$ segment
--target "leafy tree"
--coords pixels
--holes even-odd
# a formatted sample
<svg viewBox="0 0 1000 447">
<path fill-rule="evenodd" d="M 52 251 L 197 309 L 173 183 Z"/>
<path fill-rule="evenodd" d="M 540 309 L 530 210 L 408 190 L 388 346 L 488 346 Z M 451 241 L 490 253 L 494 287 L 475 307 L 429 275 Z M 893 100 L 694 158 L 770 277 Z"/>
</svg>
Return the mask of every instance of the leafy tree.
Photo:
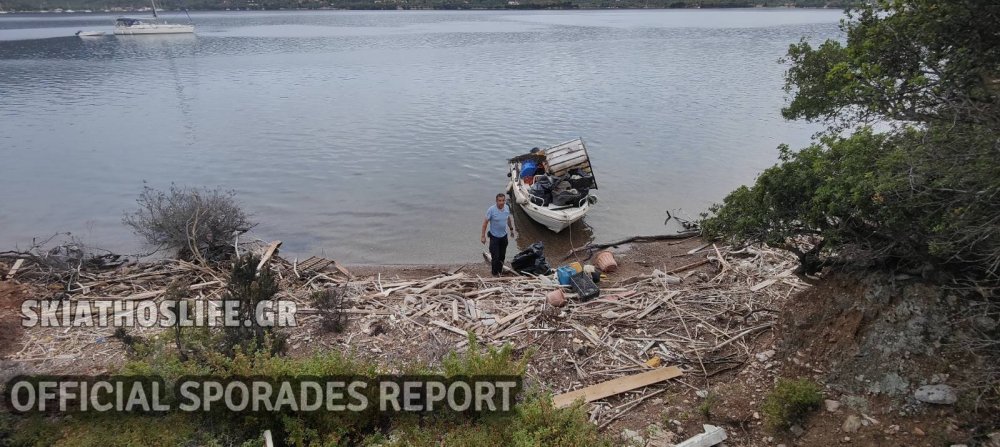
<svg viewBox="0 0 1000 447">
<path fill-rule="evenodd" d="M 782 113 L 787 118 L 823 122 L 830 126 L 811 146 L 796 152 L 782 145 L 780 163 L 761 174 L 753 185 L 733 191 L 702 223 L 706 234 L 741 243 L 762 242 L 798 253 L 804 273 L 811 273 L 830 263 L 881 264 L 922 271 L 943 268 L 970 273 L 978 279 L 997 280 L 1000 259 L 1000 61 L 1000 5 L 984 1 L 898 0 L 867 4 L 850 11 L 841 25 L 847 43 L 829 40 L 815 47 L 803 41 L 789 47 L 786 88 L 794 97 Z"/>
</svg>

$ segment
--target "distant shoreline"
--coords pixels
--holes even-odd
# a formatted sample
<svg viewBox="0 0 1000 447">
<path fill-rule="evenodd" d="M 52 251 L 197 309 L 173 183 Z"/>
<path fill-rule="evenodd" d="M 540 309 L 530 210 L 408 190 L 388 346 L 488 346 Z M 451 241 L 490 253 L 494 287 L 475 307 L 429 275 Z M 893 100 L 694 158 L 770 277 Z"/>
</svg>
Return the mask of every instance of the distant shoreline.
<svg viewBox="0 0 1000 447">
<path fill-rule="evenodd" d="M 603 11 L 614 10 L 720 10 L 838 10 L 846 7 L 841 5 L 835 6 L 715 6 L 689 7 L 652 6 L 644 7 L 605 7 L 570 5 L 565 6 L 522 5 L 487 8 L 411 7 L 389 8 L 373 6 L 365 7 L 335 8 L 331 7 L 313 8 L 242 9 L 231 9 L 227 8 L 213 9 L 174 9 L 159 10 L 159 12 L 181 13 L 186 12 L 291 12 L 314 11 L 530 11 L 553 10 L 563 11 L 570 10 L 599 10 Z M 24 10 L 0 12 L 0 17 L 20 15 L 80 15 L 128 14 L 151 13 L 149 8 L 137 8 L 135 9 L 91 10 L 78 11 L 74 10 Z"/>
</svg>

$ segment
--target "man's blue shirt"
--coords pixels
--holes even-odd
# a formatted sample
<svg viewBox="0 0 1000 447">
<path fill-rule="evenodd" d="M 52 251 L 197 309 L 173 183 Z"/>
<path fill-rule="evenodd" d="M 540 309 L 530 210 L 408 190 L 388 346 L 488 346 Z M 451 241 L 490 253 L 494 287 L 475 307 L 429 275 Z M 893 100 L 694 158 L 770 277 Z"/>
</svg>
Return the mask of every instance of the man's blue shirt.
<svg viewBox="0 0 1000 447">
<path fill-rule="evenodd" d="M 498 209 L 494 204 L 486 211 L 486 217 L 489 221 L 489 233 L 495 237 L 500 238 L 507 235 L 507 221 L 510 214 L 509 205 L 505 205 L 503 209 Z"/>
</svg>

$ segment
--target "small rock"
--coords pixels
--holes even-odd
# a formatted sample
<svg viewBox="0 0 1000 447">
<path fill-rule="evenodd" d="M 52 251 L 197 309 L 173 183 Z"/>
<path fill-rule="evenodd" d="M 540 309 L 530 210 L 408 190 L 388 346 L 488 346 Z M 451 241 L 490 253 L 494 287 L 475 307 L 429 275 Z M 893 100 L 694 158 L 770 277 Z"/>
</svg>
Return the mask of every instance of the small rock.
<svg viewBox="0 0 1000 447">
<path fill-rule="evenodd" d="M 635 445 L 640 445 L 640 446 L 645 444 L 645 440 L 637 431 L 629 429 L 624 429 L 621 434 L 622 439 L 628 444 Z"/>
<path fill-rule="evenodd" d="M 849 436 L 845 436 L 841 441 L 843 443 L 850 443 L 851 439 Z"/>
<path fill-rule="evenodd" d="M 760 420 L 760 416 L 759 412 L 754 411 L 752 415 L 754 419 Z"/>
<path fill-rule="evenodd" d="M 949 447 L 969 447 L 965 444 L 953 444 Z"/>
<path fill-rule="evenodd" d="M 784 444 L 779 444 L 775 447 L 786 447 L 786 445 Z M 773 438 L 772 439 L 773 441 Z"/>
<path fill-rule="evenodd" d="M 836 400 L 830 400 L 828 399 L 824 401 L 826 411 L 831 412 L 836 412 L 840 407 L 840 402 Z"/>
<path fill-rule="evenodd" d="M 771 359 L 776 353 L 776 351 L 772 349 L 755 354 L 755 357 L 759 362 L 764 363 Z"/>
<path fill-rule="evenodd" d="M 789 430 L 793 435 L 797 437 L 801 437 L 805 432 L 804 428 L 799 425 L 795 424 L 797 425 L 792 425 L 789 429 Z"/>
<path fill-rule="evenodd" d="M 948 380 L 949 374 L 945 374 L 935 373 L 937 374 L 933 374 L 930 380 L 930 384 L 938 384 L 943 383 Z"/>
<path fill-rule="evenodd" d="M 645 447 L 668 447 L 673 446 L 676 435 L 672 432 L 664 429 L 658 424 L 652 424 L 647 427 L 648 441 Z"/>
<path fill-rule="evenodd" d="M 854 415 L 849 415 L 846 419 L 842 426 L 842 431 L 849 433 L 856 433 L 860 429 L 862 424 L 861 420 L 858 416 Z"/>
<path fill-rule="evenodd" d="M 955 403 L 958 399 L 956 390 L 951 386 L 943 384 L 937 384 L 935 385 L 926 385 L 917 389 L 914 394 L 915 399 L 922 402 L 934 404 L 950 405 Z"/>
<path fill-rule="evenodd" d="M 704 399 L 708 397 L 709 393 L 707 390 L 697 390 L 696 393 L 697 396 Z"/>
<path fill-rule="evenodd" d="M 890 425 L 884 432 L 889 435 L 893 435 L 899 432 L 900 430 L 900 426 L 898 425 Z"/>
<path fill-rule="evenodd" d="M 987 332 L 994 330 L 998 325 L 997 321 L 987 316 L 977 316 L 974 320 L 976 326 L 980 329 Z"/>
<path fill-rule="evenodd" d="M 869 405 L 868 401 L 864 397 L 856 396 L 844 396 L 842 400 L 843 405 L 854 410 L 858 412 L 864 413 L 869 411 Z"/>
<path fill-rule="evenodd" d="M 924 436 L 925 434 L 925 432 L 918 427 L 915 427 L 912 432 L 913 432 L 914 435 L 920 436 Z"/>
</svg>

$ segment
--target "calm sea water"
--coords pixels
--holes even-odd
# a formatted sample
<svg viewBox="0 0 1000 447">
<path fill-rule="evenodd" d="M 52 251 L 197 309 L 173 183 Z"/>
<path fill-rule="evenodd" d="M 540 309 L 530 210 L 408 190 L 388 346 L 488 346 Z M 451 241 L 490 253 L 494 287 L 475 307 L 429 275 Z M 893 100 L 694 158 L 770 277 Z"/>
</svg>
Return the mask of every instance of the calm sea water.
<svg viewBox="0 0 1000 447">
<path fill-rule="evenodd" d="M 634 235 L 673 232 L 664 222 L 668 209 L 693 217 L 776 161 L 778 143 L 805 145 L 817 126 L 782 120 L 784 66 L 777 62 L 791 42 L 838 37 L 839 10 L 735 10 L 518 12 L 277 12 L 192 14 L 198 35 L 73 38 L 78 29 L 111 31 L 112 15 L 9 15 L 0 17 L 0 249 L 27 246 L 33 237 L 68 231 L 90 244 L 130 254 L 142 245 L 120 221 L 145 183 L 160 188 L 175 184 L 232 189 L 259 223 L 255 237 L 284 240 L 284 252 L 299 256 L 324 255 L 349 263 L 457 262 L 479 260 L 479 229 L 486 209 L 507 183 L 505 159 L 529 149 L 582 136 L 588 144 L 600 185 L 598 206 L 570 231 L 554 237 L 519 213 L 522 246 L 540 238 L 559 249 Z"/>
</svg>

